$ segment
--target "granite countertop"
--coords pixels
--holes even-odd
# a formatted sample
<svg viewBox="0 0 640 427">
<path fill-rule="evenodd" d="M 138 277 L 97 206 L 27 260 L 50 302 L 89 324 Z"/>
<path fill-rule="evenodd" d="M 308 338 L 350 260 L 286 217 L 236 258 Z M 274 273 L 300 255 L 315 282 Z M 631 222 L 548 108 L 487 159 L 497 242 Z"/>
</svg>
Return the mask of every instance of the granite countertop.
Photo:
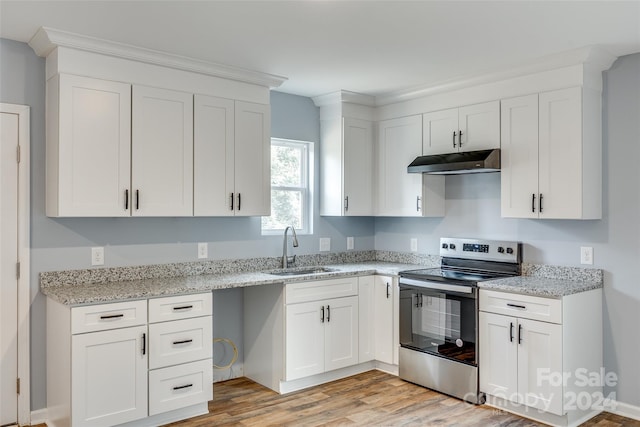
<svg viewBox="0 0 640 427">
<path fill-rule="evenodd" d="M 564 278 L 554 278 L 527 276 L 517 276 L 513 277 L 486 281 L 479 283 L 478 288 L 514 293 L 544 297 L 559 298 L 569 295 L 594 289 L 598 289 L 603 287 L 602 281 L 592 280 L 571 280 Z"/>
<path fill-rule="evenodd" d="M 262 271 L 215 274 L 207 274 L 179 277 L 151 278 L 135 280 L 113 281 L 104 283 L 60 284 L 41 286 L 41 292 L 48 297 L 64 305 L 80 305 L 157 297 L 197 293 L 223 289 L 263 285 L 278 284 L 351 276 L 360 276 L 376 274 L 389 275 L 397 275 L 400 271 L 418 268 L 424 268 L 424 265 L 408 264 L 378 261 L 322 265 L 332 271 L 311 274 L 284 276 L 269 274 L 269 271 L 281 271 L 278 269 Z"/>
</svg>

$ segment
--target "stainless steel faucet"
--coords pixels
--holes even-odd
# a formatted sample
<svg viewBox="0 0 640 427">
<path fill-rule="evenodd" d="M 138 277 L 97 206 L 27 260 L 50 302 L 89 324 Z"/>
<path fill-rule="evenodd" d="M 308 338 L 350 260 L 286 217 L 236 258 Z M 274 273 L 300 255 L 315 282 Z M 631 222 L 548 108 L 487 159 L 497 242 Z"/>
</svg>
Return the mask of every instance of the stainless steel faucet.
<svg viewBox="0 0 640 427">
<path fill-rule="evenodd" d="M 291 264 L 295 263 L 295 254 L 291 257 L 287 257 L 287 234 L 289 229 L 291 229 L 292 233 L 293 240 L 292 245 L 294 247 L 298 247 L 298 243 L 297 236 L 295 230 L 293 226 L 287 226 L 284 231 L 283 248 L 282 264 L 282 268 L 288 268 L 290 263 Z"/>
</svg>

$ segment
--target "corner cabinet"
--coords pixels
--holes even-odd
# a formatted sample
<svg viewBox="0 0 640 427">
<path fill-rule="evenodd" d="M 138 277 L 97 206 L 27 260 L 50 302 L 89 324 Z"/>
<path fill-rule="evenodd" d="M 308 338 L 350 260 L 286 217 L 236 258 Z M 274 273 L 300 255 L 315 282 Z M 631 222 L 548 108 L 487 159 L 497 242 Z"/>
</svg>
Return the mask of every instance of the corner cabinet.
<svg viewBox="0 0 640 427">
<path fill-rule="evenodd" d="M 588 88 L 576 87 L 502 100 L 501 105 L 501 135 L 502 139 L 501 156 L 501 213 L 503 217 L 565 219 L 600 219 L 602 215 L 602 182 L 601 113 L 601 101 L 599 92 Z"/>
<path fill-rule="evenodd" d="M 378 137 L 376 155 L 378 168 L 376 176 L 377 202 L 376 216 L 415 217 L 439 217 L 444 216 L 445 206 L 445 197 L 444 190 L 445 180 L 444 176 L 408 173 L 406 168 L 414 159 L 422 154 L 422 116 L 418 115 L 396 119 L 386 120 L 378 122 Z"/>
<path fill-rule="evenodd" d="M 269 106 L 204 95 L 195 95 L 194 102 L 194 216 L 247 216 L 270 215 L 270 111 Z"/>
</svg>

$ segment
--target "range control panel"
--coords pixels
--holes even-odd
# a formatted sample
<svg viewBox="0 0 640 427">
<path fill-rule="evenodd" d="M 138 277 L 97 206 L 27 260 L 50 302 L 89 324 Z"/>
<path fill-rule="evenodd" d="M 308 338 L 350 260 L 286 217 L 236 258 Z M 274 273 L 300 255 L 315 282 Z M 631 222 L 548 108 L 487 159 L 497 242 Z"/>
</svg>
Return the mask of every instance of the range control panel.
<svg viewBox="0 0 640 427">
<path fill-rule="evenodd" d="M 521 262 L 522 253 L 522 244 L 518 242 L 454 238 L 440 238 L 440 256 L 468 259 L 517 263 Z"/>
</svg>

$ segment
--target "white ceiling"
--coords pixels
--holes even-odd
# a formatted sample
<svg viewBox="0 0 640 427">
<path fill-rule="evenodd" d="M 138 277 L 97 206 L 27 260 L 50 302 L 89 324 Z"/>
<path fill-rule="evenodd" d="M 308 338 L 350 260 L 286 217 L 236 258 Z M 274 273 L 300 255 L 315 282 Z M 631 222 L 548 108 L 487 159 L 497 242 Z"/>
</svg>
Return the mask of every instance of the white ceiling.
<svg viewBox="0 0 640 427">
<path fill-rule="evenodd" d="M 606 1 L 249 1 L 20 1 L 0 0 L 0 37 L 26 42 L 43 26 L 218 63 L 284 76 L 290 79 L 277 90 L 307 96 L 315 96 L 343 89 L 373 95 L 381 95 L 416 87 L 426 87 L 530 63 L 539 58 L 595 44 L 617 56 L 640 52 L 640 0 L 618 2 Z"/>
</svg>

